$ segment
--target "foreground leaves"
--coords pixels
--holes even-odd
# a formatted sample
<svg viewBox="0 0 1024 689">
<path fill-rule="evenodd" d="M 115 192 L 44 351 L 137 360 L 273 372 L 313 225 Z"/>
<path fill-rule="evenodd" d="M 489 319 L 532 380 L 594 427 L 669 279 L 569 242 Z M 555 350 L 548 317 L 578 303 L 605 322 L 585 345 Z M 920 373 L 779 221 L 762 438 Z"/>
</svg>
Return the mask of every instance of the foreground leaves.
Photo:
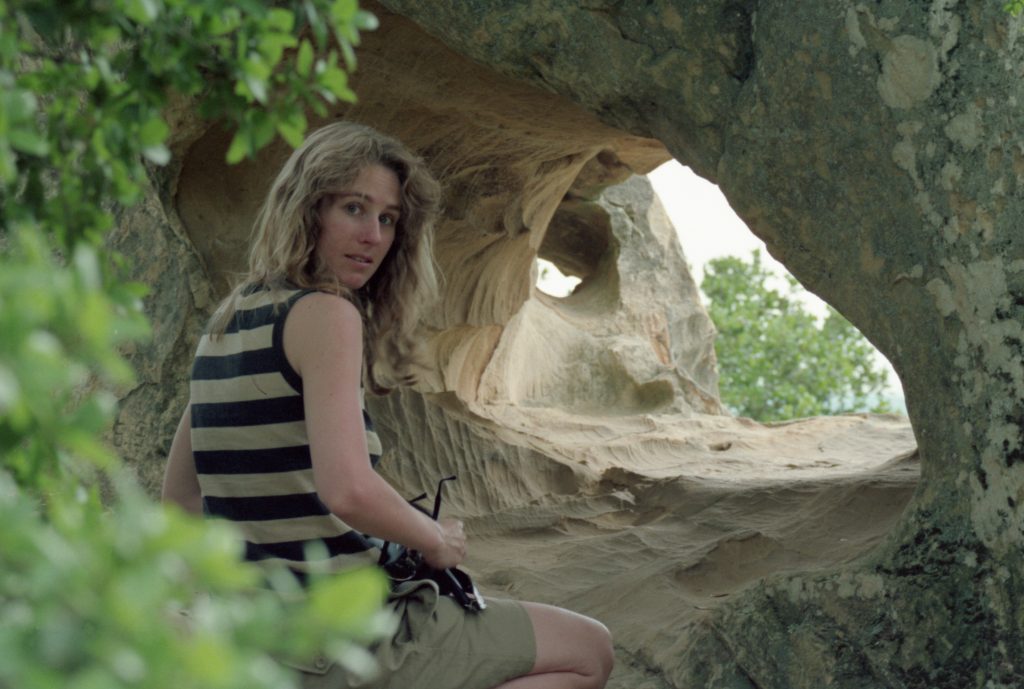
<svg viewBox="0 0 1024 689">
<path fill-rule="evenodd" d="M 165 510 L 126 485 L 120 491 L 121 498 L 109 509 L 87 490 L 71 501 L 53 502 L 45 509 L 0 474 L 0 598 L 0 685 L 23 689 L 165 687 L 208 689 L 278 689 L 297 686 L 295 675 L 274 658 L 309 658 L 320 651 L 349 662 L 361 642 L 365 644 L 389 628 L 392 623 L 381 607 L 387 583 L 377 570 L 366 569 L 316 580 L 308 595 L 300 595 L 289 575 L 276 578 L 287 591 L 273 591 L 264 585 L 262 570 L 239 563 L 239 536 L 225 524 L 206 523 L 173 510 Z M 346 608 L 326 616 L 318 603 L 325 599 L 346 602 Z"/>
<path fill-rule="evenodd" d="M 134 487 L 102 436 L 110 429 L 118 395 L 134 384 L 133 372 L 118 350 L 149 335 L 141 306 L 146 288 L 124 281 L 124 260 L 103 247 L 118 211 L 139 201 L 149 172 L 171 160 L 171 129 L 164 117 L 170 105 L 215 120 L 236 133 L 228 156 L 235 161 L 252 155 L 278 135 L 296 146 L 306 133 L 306 112 L 324 113 L 330 104 L 355 98 L 346 84 L 360 30 L 373 28 L 376 20 L 350 0 L 299 0 L 275 3 L 251 0 L 0 0 L 0 524 L 0 687 L 102 689 L 129 687 L 262 688 L 295 686 L 295 676 L 272 658 L 327 653 L 355 667 L 367 667 L 362 645 L 385 630 L 383 578 L 370 571 L 316 581 L 308 592 L 299 591 L 290 575 L 259 570 L 240 562 L 239 537 L 228 525 L 203 522 L 160 507 Z M 327 599 L 335 610 L 316 606 Z"/>
</svg>

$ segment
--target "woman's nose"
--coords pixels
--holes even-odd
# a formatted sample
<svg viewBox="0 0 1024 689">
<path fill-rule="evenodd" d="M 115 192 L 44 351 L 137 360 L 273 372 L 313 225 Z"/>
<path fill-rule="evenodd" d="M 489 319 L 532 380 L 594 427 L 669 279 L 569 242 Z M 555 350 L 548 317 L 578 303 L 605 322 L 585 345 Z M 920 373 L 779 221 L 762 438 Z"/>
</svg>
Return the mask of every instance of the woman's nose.
<svg viewBox="0 0 1024 689">
<path fill-rule="evenodd" d="M 378 219 L 368 219 L 363 229 L 361 239 L 364 243 L 371 244 L 378 244 L 382 239 L 382 228 Z"/>
</svg>

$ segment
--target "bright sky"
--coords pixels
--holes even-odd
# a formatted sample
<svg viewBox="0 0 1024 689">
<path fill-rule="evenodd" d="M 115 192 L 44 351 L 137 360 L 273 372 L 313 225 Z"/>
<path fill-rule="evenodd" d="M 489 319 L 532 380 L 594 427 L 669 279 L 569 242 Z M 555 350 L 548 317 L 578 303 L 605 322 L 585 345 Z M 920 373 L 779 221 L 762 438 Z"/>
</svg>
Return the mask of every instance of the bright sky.
<svg viewBox="0 0 1024 689">
<path fill-rule="evenodd" d="M 785 269 L 768 255 L 764 245 L 732 210 L 719 188 L 673 160 L 657 168 L 648 177 L 666 210 L 676 229 L 695 280 L 698 285 L 702 282 L 704 265 L 713 258 L 729 255 L 747 258 L 753 250 L 760 249 L 766 264 L 777 271 Z"/>
<path fill-rule="evenodd" d="M 713 258 L 730 255 L 748 258 L 754 249 L 761 249 L 763 264 L 781 277 L 789 272 L 768 254 L 764 244 L 747 227 L 733 211 L 717 186 L 700 177 L 676 161 L 671 161 L 659 167 L 648 176 L 676 230 L 695 281 L 699 287 L 705 264 Z M 548 264 L 548 276 L 538 283 L 545 292 L 556 295 L 566 295 L 578 281 L 563 276 Z M 879 360 L 889 371 L 891 403 L 898 407 L 902 405 L 902 392 L 897 378 L 886 360 L 878 353 Z M 811 312 L 824 317 L 825 305 L 817 296 L 805 291 L 804 301 Z"/>
</svg>

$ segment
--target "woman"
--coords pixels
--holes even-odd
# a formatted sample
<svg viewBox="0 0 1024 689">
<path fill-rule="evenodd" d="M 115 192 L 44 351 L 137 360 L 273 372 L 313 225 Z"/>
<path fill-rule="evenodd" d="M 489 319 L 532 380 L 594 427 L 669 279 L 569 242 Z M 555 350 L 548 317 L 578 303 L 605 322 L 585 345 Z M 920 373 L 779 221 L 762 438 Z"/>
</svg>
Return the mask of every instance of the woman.
<svg viewBox="0 0 1024 689">
<path fill-rule="evenodd" d="M 191 396 L 172 443 L 163 490 L 164 501 L 235 521 L 245 536 L 247 559 L 283 562 L 300 575 L 310 567 L 306 545 L 315 542 L 332 569 L 376 562 L 377 554 L 362 533 L 419 550 L 428 564 L 441 569 L 461 564 L 467 551 L 462 522 L 451 518 L 434 521 L 408 504 L 371 466 L 381 448 L 362 405 L 362 380 L 377 392 L 386 384 L 409 384 L 415 355 L 414 328 L 423 302 L 434 290 L 430 240 L 441 191 L 422 161 L 397 142 L 365 126 L 340 121 L 314 132 L 283 166 L 256 221 L 247 277 L 221 304 L 199 344 L 192 374 Z M 603 688 L 612 666 L 612 644 L 604 625 L 580 615 L 547 605 L 490 599 L 485 611 L 469 614 L 450 598 L 439 597 L 432 582 L 416 582 L 398 587 L 389 601 L 402 620 L 398 634 L 375 649 L 382 672 L 371 686 L 435 689 Z M 347 687 L 351 681 L 341 667 L 304 667 L 306 687 Z"/>
</svg>

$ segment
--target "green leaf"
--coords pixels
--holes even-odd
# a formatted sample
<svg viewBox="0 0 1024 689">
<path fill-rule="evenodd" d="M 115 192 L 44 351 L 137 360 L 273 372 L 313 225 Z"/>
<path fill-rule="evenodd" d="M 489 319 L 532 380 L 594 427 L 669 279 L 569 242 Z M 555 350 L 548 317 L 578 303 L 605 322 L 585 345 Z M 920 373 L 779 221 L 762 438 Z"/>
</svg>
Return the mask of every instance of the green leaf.
<svg viewBox="0 0 1024 689">
<path fill-rule="evenodd" d="M 278 117 L 276 113 L 268 112 L 260 110 L 255 110 L 247 113 L 249 122 L 249 128 L 253 152 L 254 153 L 260 150 L 272 141 L 277 130 L 277 123 Z"/>
<path fill-rule="evenodd" d="M 352 22 L 355 28 L 360 31 L 376 31 L 379 27 L 379 21 L 377 17 L 369 11 L 359 10 L 353 18 Z"/>
<path fill-rule="evenodd" d="M 355 16 L 358 9 L 358 4 L 356 0 L 334 0 L 331 5 L 330 12 L 332 18 L 336 24 L 345 24 L 350 23 Z"/>
<path fill-rule="evenodd" d="M 144 147 L 149 147 L 161 144 L 166 140 L 170 132 L 169 128 L 165 122 L 159 117 L 153 117 L 146 122 L 140 129 L 139 134 L 139 143 Z"/>
<path fill-rule="evenodd" d="M 378 569 L 368 567 L 333 575 L 328 579 L 319 579 L 310 594 L 309 606 L 313 615 L 317 617 L 321 625 L 338 629 L 351 633 L 372 613 L 380 609 L 387 594 L 387 580 Z"/>
<path fill-rule="evenodd" d="M 226 155 L 226 162 L 229 164 L 237 164 L 252 153 L 252 149 L 251 138 L 247 131 L 240 130 L 234 135 Z"/>
<path fill-rule="evenodd" d="M 11 370 L 2 364 L 0 364 L 0 416 L 5 415 L 10 408 L 17 402 L 21 394 L 21 390 L 17 378 Z"/>
<path fill-rule="evenodd" d="M 267 85 L 266 81 L 251 74 L 246 74 L 244 82 L 249 92 L 255 100 L 262 104 L 267 104 Z"/>
<path fill-rule="evenodd" d="M 93 151 L 100 160 L 107 160 L 112 157 L 106 142 L 106 132 L 101 128 L 94 129 L 90 138 L 90 143 Z"/>
<path fill-rule="evenodd" d="M 327 117 L 328 113 L 328 109 L 325 103 L 320 99 L 316 99 L 309 103 L 309 105 L 315 114 L 319 117 L 323 118 Z"/>
<path fill-rule="evenodd" d="M 72 263 L 79 285 L 89 291 L 96 291 L 101 285 L 101 271 L 96 248 L 83 244 L 75 247 L 73 254 Z"/>
<path fill-rule="evenodd" d="M 234 32 L 241 24 L 241 13 L 239 9 L 234 7 L 228 7 L 223 9 L 221 13 L 213 15 L 209 18 L 209 30 L 211 35 L 215 37 L 224 36 Z"/>
<path fill-rule="evenodd" d="M 347 69 L 351 71 L 355 69 L 357 62 L 355 52 L 353 46 L 356 41 L 339 40 L 339 43 L 345 65 Z M 354 92 L 348 91 L 348 95 L 343 95 L 336 92 L 336 95 L 343 100 L 354 102 L 356 98 Z"/>
<path fill-rule="evenodd" d="M 256 100 L 262 104 L 266 104 L 268 95 L 267 92 L 268 81 L 272 72 L 271 68 L 265 63 L 260 55 L 253 53 L 248 56 L 244 61 L 242 65 L 244 82 L 249 91 Z"/>
<path fill-rule="evenodd" d="M 286 118 L 283 118 L 277 122 L 277 131 L 288 144 L 295 148 L 300 147 L 303 141 L 307 127 L 307 122 L 305 117 L 301 112 L 297 112 Z"/>
<path fill-rule="evenodd" d="M 307 39 L 303 39 L 300 44 L 296 60 L 296 70 L 299 75 L 303 77 L 308 77 L 310 73 L 314 58 L 314 52 L 311 44 Z"/>
<path fill-rule="evenodd" d="M 155 0 L 126 0 L 124 7 L 126 16 L 130 19 L 142 25 L 150 25 L 159 15 L 159 6 Z"/>
<path fill-rule="evenodd" d="M 48 142 L 34 131 L 23 129 L 16 129 L 8 133 L 8 140 L 12 148 L 20 152 L 31 155 L 40 156 L 45 156 L 49 151 L 49 146 Z"/>
<path fill-rule="evenodd" d="M 268 78 L 272 71 L 272 67 L 277 65 L 282 58 L 284 51 L 294 47 L 298 44 L 296 39 L 293 36 L 281 34 L 268 34 L 260 38 L 259 45 L 259 52 L 265 62 L 271 69 L 268 69 Z"/>
<path fill-rule="evenodd" d="M 317 7 L 312 0 L 303 0 L 303 6 L 305 10 L 310 27 L 314 35 L 315 41 L 319 47 L 324 48 L 328 38 L 328 27 Z"/>
<path fill-rule="evenodd" d="M 318 80 L 329 92 L 341 100 L 351 102 L 355 100 L 355 94 L 348 87 L 348 80 L 346 72 L 335 65 L 330 64 L 326 64 Z"/>
<path fill-rule="evenodd" d="M 10 183 L 15 177 L 17 172 L 15 158 L 12 151 L 8 145 L 0 138 L 0 182 L 5 183 Z"/>
<path fill-rule="evenodd" d="M 291 11 L 280 8 L 272 8 L 268 13 L 265 21 L 268 28 L 273 29 L 281 33 L 291 33 L 294 27 L 295 21 L 294 15 Z"/>
<path fill-rule="evenodd" d="M 37 101 L 35 97 L 31 92 L 21 89 L 17 89 L 5 94 L 0 95 L 0 104 L 11 122 L 23 122 L 29 120 L 37 109 Z"/>
</svg>

